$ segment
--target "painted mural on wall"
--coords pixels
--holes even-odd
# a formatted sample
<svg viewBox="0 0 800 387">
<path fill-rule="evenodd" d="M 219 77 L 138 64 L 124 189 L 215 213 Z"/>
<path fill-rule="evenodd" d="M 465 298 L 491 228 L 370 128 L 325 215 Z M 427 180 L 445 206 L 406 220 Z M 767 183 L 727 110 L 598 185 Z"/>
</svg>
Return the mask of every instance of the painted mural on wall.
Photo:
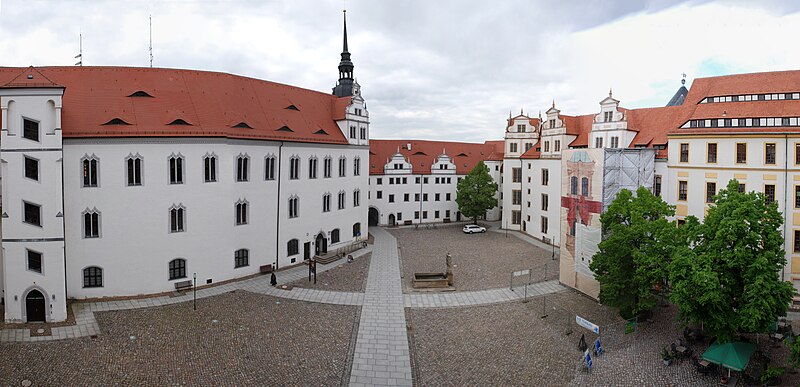
<svg viewBox="0 0 800 387">
<path fill-rule="evenodd" d="M 568 151 L 562 159 L 562 169 L 565 173 L 562 179 L 562 195 L 561 199 L 562 215 L 562 225 L 561 229 L 563 245 L 562 252 L 562 259 L 569 259 L 574 263 L 574 273 L 595 278 L 589 267 L 592 257 L 597 251 L 597 246 L 601 238 L 601 230 L 599 218 L 602 210 L 603 149 L 581 149 Z"/>
</svg>

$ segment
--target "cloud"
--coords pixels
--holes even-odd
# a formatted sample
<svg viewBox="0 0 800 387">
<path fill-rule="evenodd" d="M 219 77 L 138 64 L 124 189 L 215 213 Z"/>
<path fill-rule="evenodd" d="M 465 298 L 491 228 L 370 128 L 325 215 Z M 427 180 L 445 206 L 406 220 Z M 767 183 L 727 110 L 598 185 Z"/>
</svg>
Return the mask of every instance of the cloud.
<svg viewBox="0 0 800 387">
<path fill-rule="evenodd" d="M 586 114 L 598 111 L 598 103 L 613 86 L 614 96 L 629 108 L 664 105 L 678 88 L 681 73 L 694 77 L 797 68 L 800 52 L 793 49 L 792 39 L 800 33 L 800 4 L 790 1 L 724 2 L 656 0 L 643 2 L 617 1 L 454 1 L 383 1 L 355 0 L 348 2 L 349 41 L 357 76 L 370 110 L 373 137 L 479 141 L 502 138 L 508 111 L 523 108 L 533 116 L 549 107 L 553 99 L 565 114 Z M 328 92 L 335 84 L 341 44 L 341 1 L 291 0 L 221 2 L 184 0 L 127 2 L 109 1 L 0 1 L 0 66 L 72 65 L 78 50 L 78 33 L 83 33 L 84 65 L 149 66 L 148 15 L 153 15 L 154 66 L 223 71 Z"/>
</svg>

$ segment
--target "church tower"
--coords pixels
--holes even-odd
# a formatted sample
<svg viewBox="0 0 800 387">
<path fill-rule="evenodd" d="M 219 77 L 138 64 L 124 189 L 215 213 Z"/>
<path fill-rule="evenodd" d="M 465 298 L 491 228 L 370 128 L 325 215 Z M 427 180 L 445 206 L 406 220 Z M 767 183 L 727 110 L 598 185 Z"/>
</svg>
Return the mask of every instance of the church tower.
<svg viewBox="0 0 800 387">
<path fill-rule="evenodd" d="M 346 10 L 344 10 L 344 24 L 343 47 L 343 51 L 341 54 L 341 59 L 338 67 L 339 71 L 339 79 L 336 85 L 333 89 L 333 94 L 339 97 L 344 97 L 351 96 L 358 93 L 358 85 L 354 82 L 353 72 L 354 66 L 350 58 L 350 54 L 348 50 L 346 19 Z"/>
</svg>

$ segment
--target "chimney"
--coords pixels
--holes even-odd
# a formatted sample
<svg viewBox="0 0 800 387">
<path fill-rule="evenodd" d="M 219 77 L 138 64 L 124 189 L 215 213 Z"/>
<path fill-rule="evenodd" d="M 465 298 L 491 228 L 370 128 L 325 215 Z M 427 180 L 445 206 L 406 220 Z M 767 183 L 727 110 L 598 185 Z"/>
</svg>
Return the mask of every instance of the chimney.
<svg viewBox="0 0 800 387">
<path fill-rule="evenodd" d="M 407 150 L 408 150 L 410 151 L 412 147 L 410 142 L 405 146 L 407 146 Z"/>
</svg>

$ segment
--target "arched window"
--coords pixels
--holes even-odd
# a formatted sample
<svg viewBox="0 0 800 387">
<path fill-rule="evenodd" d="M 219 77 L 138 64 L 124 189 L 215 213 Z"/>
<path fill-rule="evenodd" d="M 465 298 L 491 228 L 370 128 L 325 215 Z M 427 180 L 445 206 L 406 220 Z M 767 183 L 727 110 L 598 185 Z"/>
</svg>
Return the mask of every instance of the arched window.
<svg viewBox="0 0 800 387">
<path fill-rule="evenodd" d="M 265 180 L 275 180 L 276 161 L 276 157 L 274 155 L 270 155 L 266 157 L 265 162 Z"/>
<path fill-rule="evenodd" d="M 317 177 L 318 164 L 318 160 L 316 156 L 312 156 L 309 160 L 309 174 L 308 172 L 309 179 L 316 179 Z"/>
<path fill-rule="evenodd" d="M 99 161 L 97 157 L 93 155 L 91 157 L 87 155 L 82 160 L 82 165 L 83 187 L 98 187 L 98 175 Z"/>
<path fill-rule="evenodd" d="M 589 196 L 589 180 L 586 176 L 581 179 L 581 195 L 584 196 Z"/>
<path fill-rule="evenodd" d="M 322 211 L 325 212 L 329 212 L 331 209 L 331 194 L 326 192 L 323 196 L 323 207 Z"/>
<path fill-rule="evenodd" d="M 245 200 L 239 200 L 235 205 L 235 225 L 244 225 L 248 223 L 248 202 Z"/>
<path fill-rule="evenodd" d="M 204 157 L 204 182 L 217 182 L 217 157 L 212 154 L 206 154 Z"/>
<path fill-rule="evenodd" d="M 288 241 L 287 246 L 287 255 L 290 256 L 299 254 L 299 243 L 297 239 L 292 239 Z"/>
<path fill-rule="evenodd" d="M 328 156 L 324 158 L 323 170 L 325 179 L 326 178 L 330 178 L 332 173 L 332 157 Z"/>
<path fill-rule="evenodd" d="M 186 278 L 186 259 L 176 258 L 169 262 L 168 269 L 169 267 L 169 280 L 173 280 L 177 279 Z"/>
<path fill-rule="evenodd" d="M 249 266 L 249 250 L 245 249 L 240 249 L 235 251 L 235 268 L 237 268 Z"/>
<path fill-rule="evenodd" d="M 346 195 L 344 191 L 340 191 L 338 194 L 338 209 L 340 210 L 345 208 L 345 205 Z"/>
<path fill-rule="evenodd" d="M 332 244 L 340 242 L 340 231 L 338 228 L 331 231 L 331 244 Z"/>
<path fill-rule="evenodd" d="M 289 179 L 294 180 L 299 179 L 300 169 L 300 159 L 298 156 L 294 156 L 290 158 L 290 168 Z"/>
<path fill-rule="evenodd" d="M 339 160 L 339 177 L 345 177 L 346 175 L 346 157 L 342 156 Z"/>
<path fill-rule="evenodd" d="M 100 217 L 100 213 L 96 209 L 90 210 L 87 209 L 83 214 L 84 232 L 84 238 L 99 238 Z"/>
<path fill-rule="evenodd" d="M 168 159 L 169 169 L 169 184 L 184 184 L 184 158 L 180 154 L 176 155 L 172 154 Z"/>
<path fill-rule="evenodd" d="M 354 163 L 353 172 L 354 176 L 359 176 L 360 174 L 360 157 L 355 157 L 354 159 Z"/>
<path fill-rule="evenodd" d="M 352 229 L 353 233 L 353 237 L 360 237 L 361 235 L 361 224 L 359 223 L 354 223 Z"/>
<path fill-rule="evenodd" d="M 288 207 L 289 218 L 295 218 L 299 216 L 299 199 L 297 196 L 293 196 L 289 198 L 289 209 Z"/>
<path fill-rule="evenodd" d="M 249 156 L 240 154 L 237 158 L 236 163 L 237 167 L 236 182 L 245 182 L 249 180 Z"/>
<path fill-rule="evenodd" d="M 142 157 L 138 154 L 134 155 L 129 155 L 126 160 L 127 184 L 129 186 L 138 186 L 142 185 L 142 165 L 143 161 Z"/>
<path fill-rule="evenodd" d="M 174 233 L 177 232 L 181 232 L 185 231 L 185 222 L 186 212 L 185 208 L 181 205 L 175 206 L 174 204 L 170 210 L 170 232 Z"/>
<path fill-rule="evenodd" d="M 572 176 L 570 179 L 571 184 L 570 193 L 573 195 L 577 195 L 578 193 L 578 179 L 576 176 Z"/>
<path fill-rule="evenodd" d="M 83 269 L 83 288 L 103 287 L 102 271 L 103 272 L 102 268 L 93 266 Z"/>
</svg>

